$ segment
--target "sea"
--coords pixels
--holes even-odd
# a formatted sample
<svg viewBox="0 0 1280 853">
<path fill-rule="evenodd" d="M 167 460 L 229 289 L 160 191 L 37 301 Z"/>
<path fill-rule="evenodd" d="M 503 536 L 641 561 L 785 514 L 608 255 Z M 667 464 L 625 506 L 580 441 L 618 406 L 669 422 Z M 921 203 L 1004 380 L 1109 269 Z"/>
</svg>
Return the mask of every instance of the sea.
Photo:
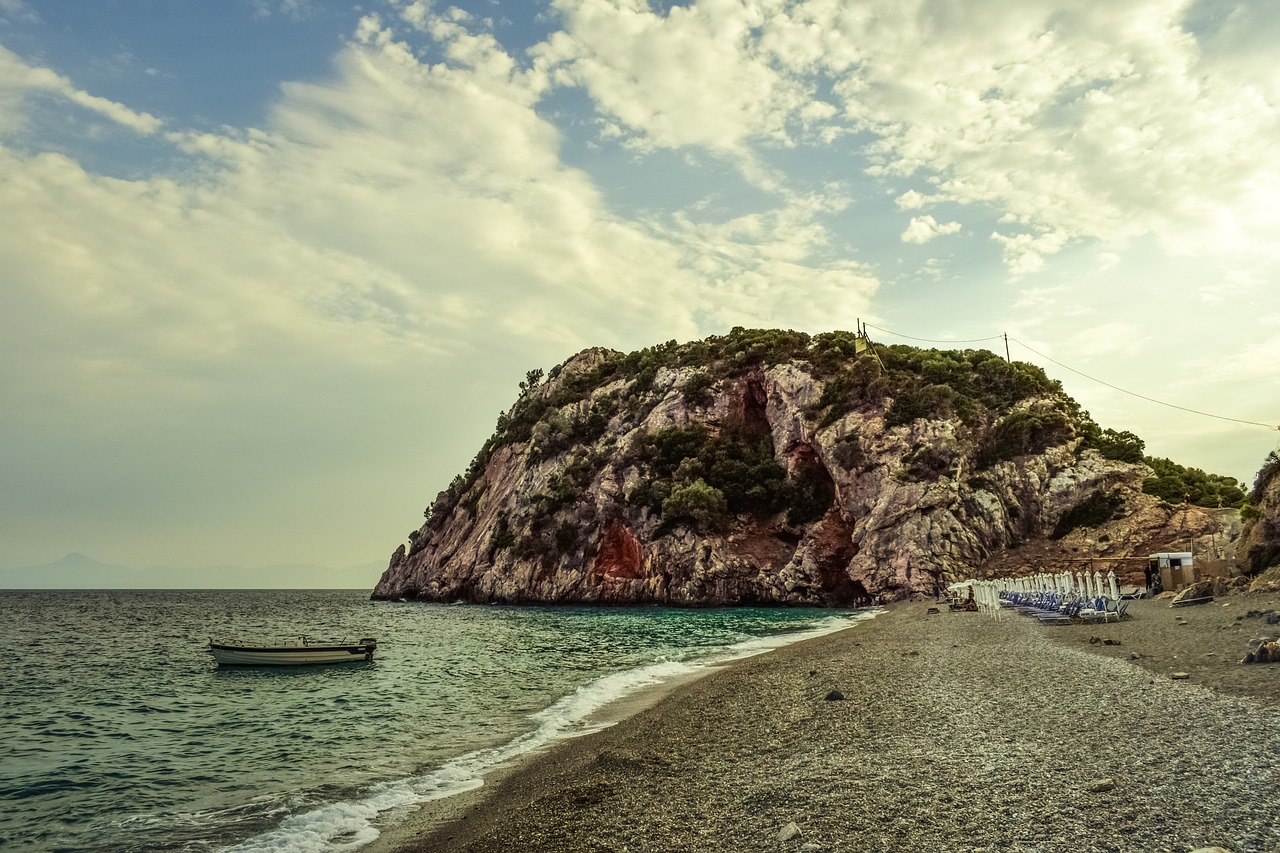
<svg viewBox="0 0 1280 853">
<path fill-rule="evenodd" d="M 872 612 L 769 608 L 704 609 L 470 606 L 371 601 L 365 590 L 155 590 L 45 591 L 2 590 L 0 602 L 0 849 L 20 851 L 356 851 L 424 802 L 481 786 L 488 771 L 558 740 L 604 726 L 602 711 L 622 698 L 701 669 L 849 626 Z M 218 667 L 206 647 L 210 638 L 280 640 L 301 635 L 324 639 L 377 637 L 374 661 L 313 667 Z"/>
</svg>

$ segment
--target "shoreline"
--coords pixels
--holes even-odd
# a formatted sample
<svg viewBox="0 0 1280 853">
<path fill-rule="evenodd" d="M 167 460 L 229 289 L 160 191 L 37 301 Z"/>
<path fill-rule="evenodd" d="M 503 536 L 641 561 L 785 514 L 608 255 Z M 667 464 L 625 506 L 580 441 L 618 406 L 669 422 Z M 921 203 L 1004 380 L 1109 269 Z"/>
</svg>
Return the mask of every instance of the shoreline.
<svg viewBox="0 0 1280 853">
<path fill-rule="evenodd" d="M 749 660 L 856 628 L 859 624 L 874 619 L 884 608 L 875 608 L 852 617 L 852 624 L 831 628 L 816 627 L 794 632 L 759 637 L 723 658 L 711 658 L 704 662 L 691 662 L 691 670 L 667 676 L 609 701 L 593 711 L 582 721 L 584 731 L 566 734 L 486 769 L 479 778 L 480 784 L 423 801 L 399 813 L 393 812 L 373 822 L 379 837 L 357 848 L 363 853 L 395 853 L 416 848 L 417 839 L 462 818 L 473 809 L 481 807 L 510 777 L 577 741 L 592 738 L 629 719 L 656 706 L 674 693 L 719 671 Z"/>
<path fill-rule="evenodd" d="M 364 851 L 382 853 L 419 851 L 825 849 L 1184 850 L 1215 844 L 1237 853 L 1280 849 L 1274 815 L 1280 808 L 1280 736 L 1267 723 L 1280 705 L 1280 665 L 1239 665 L 1248 638 L 1271 626 L 1247 612 L 1278 608 L 1280 597 L 1237 595 L 1202 607 L 1171 610 L 1163 601 L 1136 602 L 1126 622 L 1086 626 L 1045 626 L 1014 614 L 926 614 L 930 602 L 897 603 L 870 621 L 708 670 L 693 679 L 649 692 L 608 728 L 554 744 L 487 775 L 484 786 L 446 800 L 430 801 L 386 828 Z M 1171 680 L 1172 667 L 1189 674 L 1187 682 Z M 848 697 L 843 701 L 825 700 L 833 688 Z M 798 834 L 779 839 L 792 822 Z M 1111 788 L 1087 790 L 1103 778 Z"/>
</svg>

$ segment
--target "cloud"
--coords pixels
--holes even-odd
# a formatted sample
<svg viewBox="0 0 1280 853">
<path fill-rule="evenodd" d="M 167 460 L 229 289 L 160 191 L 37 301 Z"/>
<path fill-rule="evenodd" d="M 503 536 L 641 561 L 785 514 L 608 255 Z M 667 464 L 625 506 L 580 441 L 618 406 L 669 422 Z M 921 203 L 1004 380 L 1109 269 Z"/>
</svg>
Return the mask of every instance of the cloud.
<svg viewBox="0 0 1280 853">
<path fill-rule="evenodd" d="M 1213 357 L 1196 359 L 1193 365 L 1197 379 L 1203 383 L 1218 382 L 1258 383 L 1263 387 L 1273 386 L 1276 378 L 1275 365 L 1280 364 L 1280 314 L 1269 314 L 1258 319 L 1259 333 L 1234 351 L 1215 353 Z M 1274 394 L 1261 394 L 1255 402 L 1260 402 L 1271 409 L 1265 416 L 1276 420 L 1280 428 L 1280 410 L 1276 407 Z"/>
<path fill-rule="evenodd" d="M 991 238 L 1001 244 L 1004 263 L 1013 275 L 1021 275 L 1040 271 L 1045 265 L 1044 256 L 1058 252 L 1067 242 L 1067 234 L 1060 231 L 1040 234 L 1023 233 L 1008 235 L 997 232 L 991 233 Z"/>
<path fill-rule="evenodd" d="M 0 174 L 23 178 L 0 184 L 0 203 L 11 213 L 0 246 L 13 287 L 31 291 L 26 311 L 59 315 L 74 329 L 106 324 L 116 333 L 97 369 L 138 376 L 127 364 L 227 362 L 285 344 L 369 364 L 460 355 L 488 348 L 495 329 L 508 350 L 558 354 L 601 343 L 633 347 L 669 337 L 691 338 L 734 324 L 829 325 L 831 317 L 864 313 L 877 279 L 859 264 L 834 258 L 822 217 L 848 203 L 836 186 L 811 195 L 785 194 L 776 206 L 725 220 L 692 211 L 667 221 L 629 221 L 613 215 L 588 175 L 559 161 L 560 134 L 535 108 L 548 82 L 540 69 L 519 66 L 489 34 L 423 11 L 412 19 L 439 42 L 447 61 L 427 65 L 375 15 L 362 19 L 351 42 L 335 56 L 331 80 L 285 84 L 265 128 L 212 133 L 172 129 L 159 137 L 201 164 L 192 172 L 127 181 L 102 178 L 60 154 L 25 155 L 0 149 Z M 69 81 L 5 54 L 10 79 L 75 92 Z M 160 121 L 118 105 L 93 104 L 146 132 L 160 127 Z"/>
<path fill-rule="evenodd" d="M 251 0 L 255 17 L 265 18 L 277 15 L 296 21 L 306 20 L 315 14 L 314 0 Z"/>
<path fill-rule="evenodd" d="M 12 52 L 0 45 L 0 102 L 7 106 L 6 110 L 20 111 L 20 100 L 37 93 L 53 94 L 141 134 L 147 135 L 156 133 L 163 125 L 162 120 L 147 113 L 135 111 L 119 103 L 86 92 L 77 88 L 66 78 L 46 68 L 28 65 Z M 13 132 L 15 119 L 11 116 L 9 126 L 0 118 L 0 132 Z"/>
<path fill-rule="evenodd" d="M 930 199 L 915 190 L 909 190 L 896 198 L 895 202 L 899 210 L 910 210 L 922 208 Z"/>
<path fill-rule="evenodd" d="M 565 27 L 533 51 L 536 58 L 558 84 L 584 87 L 601 113 L 645 146 L 675 148 L 694 145 L 745 158 L 753 141 L 789 146 L 805 126 L 823 125 L 838 108 L 815 97 L 807 81 L 784 74 L 760 55 L 759 31 L 769 20 L 764 11 L 749 4 L 704 3 L 671 7 L 665 15 L 651 11 L 643 4 L 605 2 L 601 0 L 561 0 L 555 4 Z"/>
<path fill-rule="evenodd" d="M 39 19 L 35 12 L 21 0 L 0 0 L 0 13 L 13 20 L 24 22 L 37 22 Z"/>
<path fill-rule="evenodd" d="M 1192 6 L 1184 0 L 1070 7 L 1048 0 L 1027 0 L 1011 7 L 1002 0 L 974 0 L 961 6 L 936 0 L 872 0 L 850 5 L 819 1 L 758 5 L 702 2 L 657 13 L 647 5 L 607 0 L 559 0 L 564 28 L 534 53 L 556 84 L 583 86 L 606 119 L 642 147 L 703 146 L 749 162 L 760 147 L 806 145 L 857 133 L 872 134 L 870 173 L 890 182 L 923 177 L 936 187 L 930 200 L 990 206 L 1032 234 L 1065 236 L 1038 240 L 1036 250 L 1005 253 L 1013 271 L 1026 274 L 1074 239 L 1116 242 L 1157 233 L 1171 250 L 1213 252 L 1249 245 L 1280 223 L 1273 200 L 1280 189 L 1280 118 L 1273 106 L 1279 94 L 1269 49 L 1278 16 L 1253 7 L 1236 7 L 1215 27 L 1188 32 Z M 926 199 L 915 189 L 898 195 L 900 209 L 918 209 Z"/>
<path fill-rule="evenodd" d="M 938 223 L 931 214 L 913 217 L 901 236 L 902 242 L 921 244 L 928 242 L 936 237 L 944 235 L 957 233 L 963 228 L 959 222 Z"/>
</svg>

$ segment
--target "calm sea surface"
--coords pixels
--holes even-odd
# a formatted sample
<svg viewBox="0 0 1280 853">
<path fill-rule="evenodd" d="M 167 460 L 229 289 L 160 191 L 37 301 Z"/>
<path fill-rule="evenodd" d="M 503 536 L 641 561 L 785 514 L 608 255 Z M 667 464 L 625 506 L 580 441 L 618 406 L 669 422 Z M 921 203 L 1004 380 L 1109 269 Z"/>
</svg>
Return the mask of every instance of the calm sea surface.
<svg viewBox="0 0 1280 853">
<path fill-rule="evenodd" d="M 486 770 L 507 759 L 586 729 L 591 713 L 614 699 L 710 662 L 733 658 L 846 625 L 867 614 L 795 609 L 708 610 L 472 607 L 369 602 L 367 591 L 0 591 L 0 645 L 5 660 L 0 685 L 0 848 L 27 851 L 355 850 L 418 803 L 477 786 Z M 379 648 L 375 662 L 298 668 L 217 668 L 205 647 L 209 637 L 280 639 L 301 634 L 323 638 L 377 636 Z"/>
</svg>

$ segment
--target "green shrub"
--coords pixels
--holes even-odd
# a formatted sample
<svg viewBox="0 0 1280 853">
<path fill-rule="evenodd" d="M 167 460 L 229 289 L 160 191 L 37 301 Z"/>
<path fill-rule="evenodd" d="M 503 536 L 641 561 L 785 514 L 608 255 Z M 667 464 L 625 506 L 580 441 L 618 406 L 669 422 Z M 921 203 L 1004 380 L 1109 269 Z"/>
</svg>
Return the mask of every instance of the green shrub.
<svg viewBox="0 0 1280 853">
<path fill-rule="evenodd" d="M 931 384 L 911 386 L 903 389 L 895 396 L 885 412 L 884 420 L 886 428 L 909 424 L 915 420 L 923 418 L 940 418 L 949 416 L 953 411 L 951 402 L 955 395 L 951 389 L 942 385 Z"/>
<path fill-rule="evenodd" d="M 577 526 L 571 522 L 565 521 L 560 524 L 555 533 L 555 542 L 557 550 L 562 554 L 567 552 L 577 543 L 579 536 L 579 530 Z"/>
<path fill-rule="evenodd" d="M 662 504 L 662 514 L 664 519 L 669 520 L 683 519 L 692 520 L 700 530 L 716 530 L 722 527 L 727 518 L 727 502 L 724 494 L 701 479 L 698 479 L 688 485 L 674 489 Z"/>
<path fill-rule="evenodd" d="M 1145 445 L 1142 439 L 1130 431 L 1117 431 L 1108 428 L 1096 433 L 1096 435 L 1086 435 L 1085 445 L 1097 449 L 1105 459 L 1134 463 L 1143 463 Z"/>
<path fill-rule="evenodd" d="M 515 532 L 510 528 L 507 516 L 503 514 L 498 517 L 489 545 L 491 551 L 495 553 L 514 545 L 517 539 Z"/>
<path fill-rule="evenodd" d="M 1270 483 L 1273 477 L 1280 473 L 1280 453 L 1273 451 L 1268 455 L 1256 476 L 1250 496 L 1252 503 L 1256 504 L 1261 502 L 1263 492 Z"/>
<path fill-rule="evenodd" d="M 954 460 L 951 455 L 930 447 L 920 447 L 908 453 L 903 459 L 905 467 L 904 472 L 909 481 L 934 481 L 951 470 Z"/>
<path fill-rule="evenodd" d="M 866 455 L 857 436 L 853 434 L 849 434 L 836 443 L 832 451 L 833 461 L 846 470 L 858 470 L 866 465 Z"/>
<path fill-rule="evenodd" d="M 977 463 L 980 468 L 986 468 L 999 462 L 1022 456 L 1043 453 L 1047 448 L 1070 439 L 1074 434 L 1070 423 L 1062 412 L 1055 409 L 1025 409 L 1010 413 L 995 425 L 983 439 L 977 455 Z"/>
<path fill-rule="evenodd" d="M 801 470 L 787 488 L 787 523 L 794 525 L 806 524 L 817 521 L 825 516 L 834 501 L 835 494 L 834 485 L 829 475 L 819 464 Z"/>
<path fill-rule="evenodd" d="M 1060 518 L 1051 535 L 1054 540 L 1060 539 L 1077 528 L 1094 528 L 1112 519 L 1125 502 L 1118 489 L 1107 492 L 1097 490 L 1067 512 Z"/>
<path fill-rule="evenodd" d="M 701 370 L 691 374 L 686 380 L 681 391 L 684 401 L 691 406 L 705 406 L 713 400 L 710 390 L 715 382 L 707 372 Z"/>
<path fill-rule="evenodd" d="M 1143 491 L 1160 498 L 1170 504 L 1189 503 L 1197 506 L 1240 508 L 1247 497 L 1240 483 L 1232 477 L 1209 474 L 1200 469 L 1184 467 L 1168 459 L 1147 457 L 1145 461 L 1153 470 L 1154 476 L 1143 481 Z"/>
</svg>

